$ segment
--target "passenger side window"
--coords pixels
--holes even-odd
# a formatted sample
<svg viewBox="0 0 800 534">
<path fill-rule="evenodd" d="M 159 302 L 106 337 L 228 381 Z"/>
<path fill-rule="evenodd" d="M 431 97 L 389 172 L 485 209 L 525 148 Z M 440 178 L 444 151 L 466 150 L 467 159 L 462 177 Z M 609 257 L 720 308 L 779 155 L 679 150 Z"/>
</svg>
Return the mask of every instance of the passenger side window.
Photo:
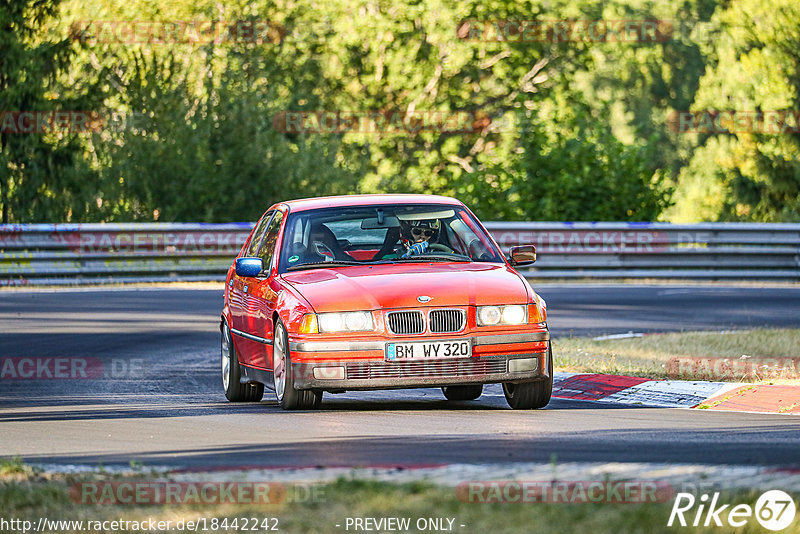
<svg viewBox="0 0 800 534">
<path fill-rule="evenodd" d="M 273 211 L 268 211 L 257 224 L 257 226 L 253 234 L 247 250 L 246 257 L 254 257 L 267 227 L 274 213 Z"/>
<path fill-rule="evenodd" d="M 267 227 L 266 233 L 258 250 L 257 256 L 262 257 L 264 271 L 270 271 L 271 263 L 275 251 L 275 247 L 282 219 L 283 219 L 283 212 L 277 211 Z"/>
</svg>

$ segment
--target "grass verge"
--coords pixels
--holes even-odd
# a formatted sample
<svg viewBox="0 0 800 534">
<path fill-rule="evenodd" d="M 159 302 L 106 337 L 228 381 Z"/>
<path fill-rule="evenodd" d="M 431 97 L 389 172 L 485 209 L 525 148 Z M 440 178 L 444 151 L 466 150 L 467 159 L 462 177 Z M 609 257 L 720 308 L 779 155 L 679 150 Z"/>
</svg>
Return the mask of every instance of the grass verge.
<svg viewBox="0 0 800 534">
<path fill-rule="evenodd" d="M 662 532 L 675 529 L 697 532 L 730 532 L 732 527 L 715 528 L 666 528 L 673 502 L 671 497 L 657 503 L 620 504 L 598 503 L 472 503 L 453 488 L 421 483 L 399 484 L 358 480 L 343 480 L 319 486 L 315 498 L 307 501 L 289 499 L 276 504 L 238 505 L 121 505 L 81 504 L 70 492 L 70 486 L 86 481 L 99 482 L 113 480 L 107 475 L 47 475 L 32 473 L 22 478 L 17 476 L 0 476 L 0 506 L 3 518 L 25 520 L 36 526 L 41 519 L 84 522 L 80 524 L 37 533 L 53 532 L 72 534 L 91 532 L 156 532 L 150 528 L 114 528 L 107 524 L 102 528 L 92 530 L 90 522 L 119 521 L 139 522 L 160 521 L 203 521 L 197 531 L 208 532 L 241 531 L 243 517 L 260 525 L 268 517 L 268 528 L 258 528 L 258 532 L 276 531 L 289 533 L 352 532 L 354 527 L 346 528 L 348 518 L 409 518 L 411 529 L 370 529 L 381 532 L 418 532 L 445 531 L 463 533 L 499 533 L 544 532 L 605 534 Z M 760 491 L 721 492 L 719 502 L 754 506 Z M 441 521 L 449 528 L 418 528 L 417 521 L 429 518 Z M 764 532 L 752 516 L 747 525 L 736 532 Z M 796 520 L 784 533 L 800 532 L 800 526 Z M 173 528 L 170 532 L 194 531 L 188 528 Z M 231 529 L 234 518 L 239 520 L 239 528 Z M 688 519 L 694 520 L 694 510 Z"/>
<path fill-rule="evenodd" d="M 601 339 L 570 337 L 561 337 L 553 340 L 553 345 L 556 370 L 562 371 L 630 375 L 651 378 L 673 378 L 691 380 L 713 380 L 743 382 L 764 382 L 800 385 L 800 329 L 755 329 L 746 331 L 722 332 L 689 332 L 657 334 L 619 339 Z"/>
</svg>

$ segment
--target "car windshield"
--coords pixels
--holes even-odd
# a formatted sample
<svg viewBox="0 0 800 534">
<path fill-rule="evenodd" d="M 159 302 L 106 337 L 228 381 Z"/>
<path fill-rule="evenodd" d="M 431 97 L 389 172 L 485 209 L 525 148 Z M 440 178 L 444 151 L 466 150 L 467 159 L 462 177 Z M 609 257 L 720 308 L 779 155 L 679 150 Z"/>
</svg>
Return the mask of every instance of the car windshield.
<svg viewBox="0 0 800 534">
<path fill-rule="evenodd" d="M 503 257 L 486 233 L 469 212 L 462 207 L 450 205 L 392 205 L 332 208 L 291 213 L 286 223 L 279 265 L 280 272 L 325 267 L 396 262 L 503 262 Z"/>
</svg>

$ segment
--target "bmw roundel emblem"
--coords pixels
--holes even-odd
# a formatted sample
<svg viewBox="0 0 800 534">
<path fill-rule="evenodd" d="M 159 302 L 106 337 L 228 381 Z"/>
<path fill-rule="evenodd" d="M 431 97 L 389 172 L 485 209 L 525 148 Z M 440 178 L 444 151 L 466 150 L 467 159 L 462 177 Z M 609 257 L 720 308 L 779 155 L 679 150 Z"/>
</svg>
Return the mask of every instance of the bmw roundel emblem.
<svg viewBox="0 0 800 534">
<path fill-rule="evenodd" d="M 426 303 L 431 301 L 432 299 L 432 297 L 424 295 L 420 295 L 422 296 L 418 296 L 417 299 L 420 303 Z"/>
</svg>

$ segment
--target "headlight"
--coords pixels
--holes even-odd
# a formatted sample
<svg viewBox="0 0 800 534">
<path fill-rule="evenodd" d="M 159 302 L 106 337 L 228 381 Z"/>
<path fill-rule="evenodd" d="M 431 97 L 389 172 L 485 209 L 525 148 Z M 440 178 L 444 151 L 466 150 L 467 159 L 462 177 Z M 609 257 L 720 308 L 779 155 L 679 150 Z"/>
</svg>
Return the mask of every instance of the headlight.
<svg viewBox="0 0 800 534">
<path fill-rule="evenodd" d="M 344 312 L 324 313 L 318 314 L 319 331 L 325 333 L 343 332 L 364 331 L 374 330 L 371 312 L 359 311 L 357 312 Z"/>
<path fill-rule="evenodd" d="M 527 324 L 527 307 L 520 305 L 508 305 L 506 306 L 480 306 L 477 310 L 477 322 L 478 326 L 509 325 Z"/>
<path fill-rule="evenodd" d="M 478 308 L 478 325 L 494 325 L 499 323 L 502 317 L 502 313 L 500 308 L 496 306 L 486 306 Z"/>
<path fill-rule="evenodd" d="M 522 324 L 526 322 L 526 315 L 525 308 L 521 306 L 507 306 L 503 308 L 502 317 L 502 322 L 505 324 Z"/>
</svg>

